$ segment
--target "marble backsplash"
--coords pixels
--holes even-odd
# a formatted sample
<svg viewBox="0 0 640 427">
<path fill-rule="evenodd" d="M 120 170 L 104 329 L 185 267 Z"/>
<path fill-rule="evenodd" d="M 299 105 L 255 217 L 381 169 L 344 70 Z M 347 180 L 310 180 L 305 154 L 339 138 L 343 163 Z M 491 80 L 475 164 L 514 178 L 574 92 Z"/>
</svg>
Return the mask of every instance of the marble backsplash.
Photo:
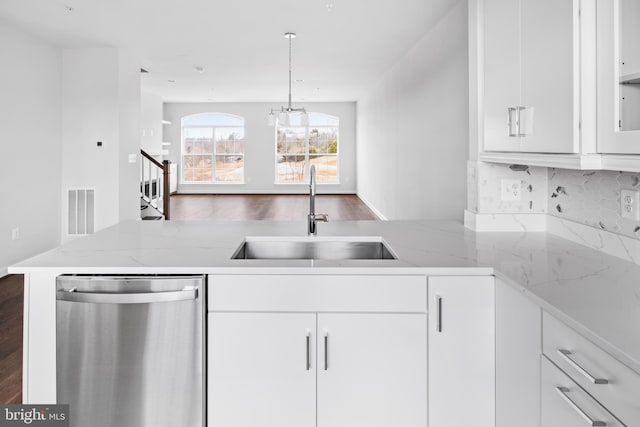
<svg viewBox="0 0 640 427">
<path fill-rule="evenodd" d="M 548 172 L 546 168 L 478 162 L 469 161 L 468 166 L 468 194 L 467 209 L 476 214 L 494 213 L 509 214 L 546 213 L 548 208 L 547 198 L 548 186 Z M 521 192 L 518 200 L 502 200 L 501 191 L 502 180 L 519 181 Z"/>
<path fill-rule="evenodd" d="M 622 218 L 620 206 L 620 190 L 625 189 L 635 189 L 640 190 L 640 173 L 632 173 L 612 171 L 587 171 L 556 169 L 548 169 L 548 214 L 635 239 L 640 240 L 640 222 Z"/>
</svg>

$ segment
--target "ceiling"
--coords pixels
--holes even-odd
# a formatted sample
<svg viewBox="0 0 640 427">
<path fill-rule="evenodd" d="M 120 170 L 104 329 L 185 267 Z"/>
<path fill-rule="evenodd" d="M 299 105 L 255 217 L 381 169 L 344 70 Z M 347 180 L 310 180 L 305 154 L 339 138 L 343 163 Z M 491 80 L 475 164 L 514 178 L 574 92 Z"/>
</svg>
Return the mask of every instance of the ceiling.
<svg viewBox="0 0 640 427">
<path fill-rule="evenodd" d="M 386 71 L 438 21 L 458 1 L 454 0 L 148 0 L 1 0 L 0 5 L 0 21 L 35 34 L 60 47 L 108 46 L 129 49 L 139 58 L 142 66 L 150 72 L 142 77 L 143 90 L 158 94 L 167 102 L 286 102 L 288 87 L 288 40 L 283 37 L 285 32 L 296 32 L 298 37 L 293 40 L 293 102 L 356 101 L 375 85 Z M 195 71 L 201 66 L 205 72 Z"/>
</svg>

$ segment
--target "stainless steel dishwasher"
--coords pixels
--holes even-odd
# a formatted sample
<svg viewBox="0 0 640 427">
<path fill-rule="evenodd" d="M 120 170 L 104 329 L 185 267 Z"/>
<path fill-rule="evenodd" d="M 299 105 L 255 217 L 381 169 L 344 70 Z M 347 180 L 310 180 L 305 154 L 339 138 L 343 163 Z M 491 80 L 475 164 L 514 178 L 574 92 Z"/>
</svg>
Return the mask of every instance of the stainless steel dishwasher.
<svg viewBox="0 0 640 427">
<path fill-rule="evenodd" d="M 204 276 L 59 276 L 57 280 L 57 362 L 57 402 L 70 404 L 71 427 L 203 427 L 205 416 L 203 404 L 204 390 Z"/>
</svg>

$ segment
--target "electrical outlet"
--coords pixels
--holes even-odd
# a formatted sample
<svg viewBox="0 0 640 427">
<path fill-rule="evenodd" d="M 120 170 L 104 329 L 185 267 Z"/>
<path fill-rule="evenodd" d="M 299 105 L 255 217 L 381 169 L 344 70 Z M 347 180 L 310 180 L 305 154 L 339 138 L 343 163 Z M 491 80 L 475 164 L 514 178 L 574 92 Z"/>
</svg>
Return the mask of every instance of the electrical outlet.
<svg viewBox="0 0 640 427">
<path fill-rule="evenodd" d="M 15 228 L 11 230 L 11 237 L 12 241 L 18 240 L 20 236 L 20 232 L 19 228 Z"/>
<path fill-rule="evenodd" d="M 621 192 L 621 216 L 624 218 L 636 221 L 640 221 L 640 191 L 636 190 L 623 189 Z"/>
<path fill-rule="evenodd" d="M 501 182 L 501 201 L 516 201 L 521 199 L 522 188 L 522 184 L 520 180 L 516 180 L 503 179 Z"/>
</svg>

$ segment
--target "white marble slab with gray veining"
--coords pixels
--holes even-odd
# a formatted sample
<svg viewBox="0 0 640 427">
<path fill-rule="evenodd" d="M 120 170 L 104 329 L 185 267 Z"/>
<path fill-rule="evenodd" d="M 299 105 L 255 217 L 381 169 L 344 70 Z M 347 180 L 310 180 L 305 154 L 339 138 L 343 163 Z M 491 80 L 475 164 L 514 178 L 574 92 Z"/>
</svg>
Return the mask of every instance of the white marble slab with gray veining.
<svg viewBox="0 0 640 427">
<path fill-rule="evenodd" d="M 640 266 L 547 233 L 476 233 L 464 228 L 461 223 L 442 221 L 346 221 L 319 224 L 319 236 L 382 236 L 398 256 L 400 260 L 367 260 L 335 261 L 303 260 L 232 260 L 231 255 L 246 236 L 306 236 L 306 222 L 233 221 L 225 222 L 201 221 L 129 221 L 77 240 L 10 267 L 10 273 L 26 273 L 38 271 L 85 274 L 242 273 L 271 274 L 303 271 L 313 274 L 393 274 L 409 272 L 432 275 L 482 275 L 495 274 L 520 289 L 544 308 L 568 323 L 640 374 Z"/>
</svg>

